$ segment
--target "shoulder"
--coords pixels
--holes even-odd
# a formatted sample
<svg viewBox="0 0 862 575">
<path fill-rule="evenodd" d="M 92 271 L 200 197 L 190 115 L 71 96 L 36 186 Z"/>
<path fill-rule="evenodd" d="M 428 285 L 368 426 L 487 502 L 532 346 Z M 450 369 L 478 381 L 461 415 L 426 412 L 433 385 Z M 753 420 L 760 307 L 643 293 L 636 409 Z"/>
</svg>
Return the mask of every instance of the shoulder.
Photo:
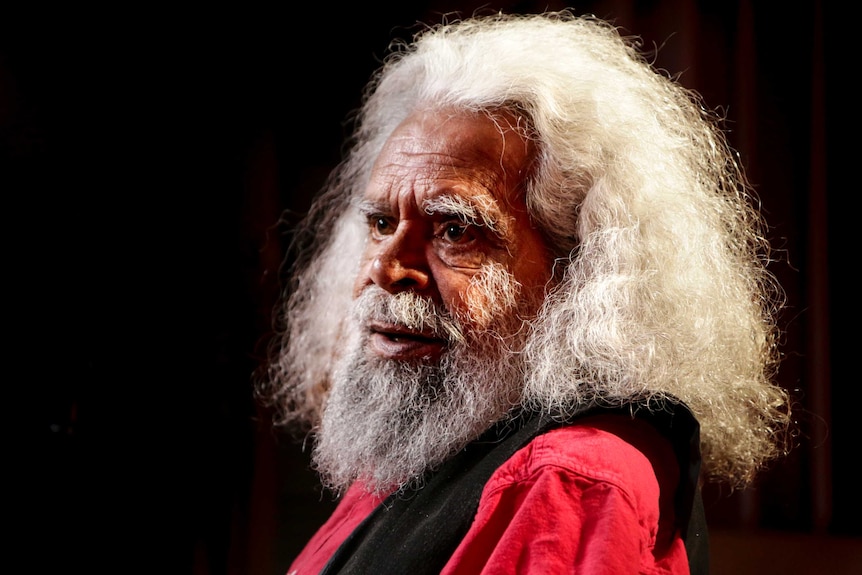
<svg viewBox="0 0 862 575">
<path fill-rule="evenodd" d="M 495 471 L 484 487 L 474 521 L 445 573 L 523 572 L 525 566 L 540 572 L 616 573 L 633 571 L 654 573 L 687 572 L 685 551 L 680 538 L 674 534 L 673 494 L 678 481 L 678 468 L 671 443 L 648 422 L 626 416 L 601 414 L 581 418 L 570 424 L 542 433 L 518 450 Z"/>
<path fill-rule="evenodd" d="M 573 423 L 556 428 L 539 435 L 518 451 L 496 471 L 486 486 L 486 492 L 518 485 L 532 484 L 554 478 L 558 481 L 573 481 L 581 490 L 592 487 L 613 488 L 638 499 L 657 500 L 660 492 L 674 489 L 679 474 L 677 462 L 671 444 L 648 422 L 622 415 L 600 414 L 577 420 Z"/>
</svg>

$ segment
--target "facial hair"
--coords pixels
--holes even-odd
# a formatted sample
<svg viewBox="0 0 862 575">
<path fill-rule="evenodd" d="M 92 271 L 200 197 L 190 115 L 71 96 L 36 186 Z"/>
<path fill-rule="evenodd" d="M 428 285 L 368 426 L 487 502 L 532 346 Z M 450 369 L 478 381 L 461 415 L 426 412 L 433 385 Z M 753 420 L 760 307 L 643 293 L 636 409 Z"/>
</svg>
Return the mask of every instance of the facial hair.
<svg viewBox="0 0 862 575">
<path fill-rule="evenodd" d="M 523 372 L 520 353 L 528 330 L 518 310 L 518 285 L 504 269 L 490 268 L 477 284 L 482 293 L 467 305 L 474 309 L 482 299 L 495 310 L 494 319 L 483 318 L 481 328 L 466 318 L 455 319 L 446 309 L 427 298 L 408 292 L 393 294 L 371 285 L 354 302 L 355 333 L 334 372 L 331 391 L 325 407 L 311 460 L 326 486 L 338 494 L 359 479 L 369 491 L 380 493 L 419 485 L 425 473 L 434 469 L 501 419 L 507 417 L 520 402 Z M 371 320 L 433 332 L 434 337 L 447 339 L 450 345 L 438 361 L 407 361 L 384 359 L 367 351 L 369 332 L 360 328 Z"/>
</svg>

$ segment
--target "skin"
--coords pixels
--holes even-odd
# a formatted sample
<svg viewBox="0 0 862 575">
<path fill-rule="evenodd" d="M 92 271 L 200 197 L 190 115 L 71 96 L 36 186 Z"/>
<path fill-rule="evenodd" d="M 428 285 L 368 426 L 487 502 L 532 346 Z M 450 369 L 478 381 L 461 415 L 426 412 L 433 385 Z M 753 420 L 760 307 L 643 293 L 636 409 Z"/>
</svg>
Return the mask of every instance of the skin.
<svg viewBox="0 0 862 575">
<path fill-rule="evenodd" d="M 543 291 L 551 276 L 552 257 L 542 233 L 533 226 L 527 211 L 521 183 L 526 176 L 535 153 L 534 146 L 509 126 L 516 120 L 510 115 L 498 114 L 494 120 L 484 114 L 451 113 L 439 111 L 413 113 L 393 132 L 375 162 L 363 204 L 369 233 L 354 290 L 354 297 L 373 284 L 392 294 L 410 290 L 443 305 L 452 315 L 470 321 L 467 298 L 472 279 L 488 264 L 501 264 L 521 285 L 522 298 Z M 399 325 L 369 325 L 369 351 L 385 358 L 407 360 L 438 358 L 445 350 L 447 342 Z"/>
</svg>

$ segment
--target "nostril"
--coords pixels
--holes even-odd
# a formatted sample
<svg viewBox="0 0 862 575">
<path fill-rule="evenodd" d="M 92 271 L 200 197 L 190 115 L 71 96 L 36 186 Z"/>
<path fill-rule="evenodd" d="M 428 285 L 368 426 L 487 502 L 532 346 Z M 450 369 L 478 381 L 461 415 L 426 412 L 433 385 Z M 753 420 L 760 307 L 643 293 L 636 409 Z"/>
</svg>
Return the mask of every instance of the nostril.
<svg viewBox="0 0 862 575">
<path fill-rule="evenodd" d="M 412 289 L 424 289 L 428 283 L 429 274 L 416 261 L 408 265 L 402 259 L 389 254 L 384 254 L 374 259 L 371 266 L 371 280 L 380 287 L 392 293 Z"/>
<path fill-rule="evenodd" d="M 414 277 L 405 276 L 391 283 L 400 287 L 415 287 L 419 283 Z"/>
</svg>

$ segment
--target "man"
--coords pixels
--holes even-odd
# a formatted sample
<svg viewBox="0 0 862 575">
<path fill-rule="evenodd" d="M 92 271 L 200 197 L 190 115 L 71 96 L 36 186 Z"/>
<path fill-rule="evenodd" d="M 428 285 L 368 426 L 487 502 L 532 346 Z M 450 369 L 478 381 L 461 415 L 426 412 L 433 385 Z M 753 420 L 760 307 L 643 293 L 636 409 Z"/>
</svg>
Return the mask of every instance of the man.
<svg viewBox="0 0 862 575">
<path fill-rule="evenodd" d="M 698 487 L 707 479 L 744 487 L 764 464 L 781 453 L 789 419 L 787 394 L 770 381 L 777 363 L 775 313 L 781 291 L 764 268 L 768 249 L 746 182 L 715 121 L 688 92 L 655 71 L 607 23 L 564 13 L 476 18 L 430 29 L 391 55 L 371 84 L 359 115 L 350 153 L 332 176 L 296 237 L 297 263 L 286 306 L 284 335 L 263 389 L 280 408 L 281 421 L 312 432 L 314 465 L 326 486 L 341 497 L 338 507 L 290 567 L 289 573 L 685 573 L 705 570 L 709 559 Z"/>
</svg>

